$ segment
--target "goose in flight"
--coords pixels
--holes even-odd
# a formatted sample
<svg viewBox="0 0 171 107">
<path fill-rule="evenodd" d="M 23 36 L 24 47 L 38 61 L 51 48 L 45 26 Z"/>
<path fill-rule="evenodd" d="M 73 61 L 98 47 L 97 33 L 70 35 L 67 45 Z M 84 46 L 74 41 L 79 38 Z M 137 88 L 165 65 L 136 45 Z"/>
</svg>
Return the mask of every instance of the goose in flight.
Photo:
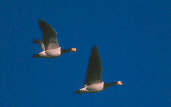
<svg viewBox="0 0 171 107">
<path fill-rule="evenodd" d="M 65 49 L 61 48 L 58 42 L 57 35 L 58 37 L 58 32 L 56 32 L 54 28 L 46 22 L 41 19 L 39 21 L 40 29 L 42 30 L 43 34 L 43 40 L 34 40 L 33 43 L 40 44 L 43 51 L 37 54 L 34 54 L 33 57 L 35 58 L 40 57 L 51 58 L 60 56 L 65 53 L 70 52 L 76 52 L 76 48 Z"/>
<path fill-rule="evenodd" d="M 77 94 L 84 93 L 94 93 L 102 91 L 107 88 L 111 86 L 122 85 L 123 85 L 123 82 L 122 81 L 118 81 L 109 83 L 104 83 L 104 81 L 102 79 L 102 64 L 99 53 L 98 54 L 98 50 L 97 46 L 94 46 L 92 50 L 92 51 L 89 61 L 87 73 L 84 87 L 76 91 Z"/>
</svg>

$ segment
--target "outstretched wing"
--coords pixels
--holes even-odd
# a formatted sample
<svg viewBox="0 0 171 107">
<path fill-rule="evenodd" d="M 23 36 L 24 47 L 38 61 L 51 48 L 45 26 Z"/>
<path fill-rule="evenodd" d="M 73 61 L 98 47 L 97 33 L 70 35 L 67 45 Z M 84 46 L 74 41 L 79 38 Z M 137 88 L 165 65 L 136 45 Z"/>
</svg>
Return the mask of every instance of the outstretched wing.
<svg viewBox="0 0 171 107">
<path fill-rule="evenodd" d="M 46 22 L 41 19 L 39 22 L 41 30 L 42 30 L 43 34 L 43 42 L 46 50 L 51 49 L 53 49 L 59 47 L 58 41 L 57 38 L 58 33 L 57 33 L 53 27 Z"/>
<path fill-rule="evenodd" d="M 97 81 L 102 81 L 102 64 L 99 53 L 98 54 L 98 50 L 97 46 L 94 46 L 92 50 L 92 51 L 89 61 L 87 73 L 86 80 L 86 85 L 88 85 Z"/>
</svg>

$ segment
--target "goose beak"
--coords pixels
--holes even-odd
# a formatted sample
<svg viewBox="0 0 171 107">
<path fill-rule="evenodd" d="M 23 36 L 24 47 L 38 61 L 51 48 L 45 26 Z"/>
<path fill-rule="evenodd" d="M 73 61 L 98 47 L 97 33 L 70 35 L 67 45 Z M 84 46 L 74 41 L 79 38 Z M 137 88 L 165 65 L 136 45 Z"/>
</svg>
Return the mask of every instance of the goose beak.
<svg viewBox="0 0 171 107">
<path fill-rule="evenodd" d="M 76 52 L 78 50 L 75 48 L 70 49 L 74 52 Z"/>
<path fill-rule="evenodd" d="M 117 85 L 122 85 L 125 84 L 121 81 L 117 81 Z"/>
</svg>

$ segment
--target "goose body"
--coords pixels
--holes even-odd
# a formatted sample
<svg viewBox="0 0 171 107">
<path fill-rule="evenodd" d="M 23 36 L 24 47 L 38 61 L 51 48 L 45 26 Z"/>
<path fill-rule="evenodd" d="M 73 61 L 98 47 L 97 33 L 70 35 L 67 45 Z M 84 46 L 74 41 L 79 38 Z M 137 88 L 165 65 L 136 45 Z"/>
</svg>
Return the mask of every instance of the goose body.
<svg viewBox="0 0 171 107">
<path fill-rule="evenodd" d="M 34 43 L 42 45 L 41 46 L 42 50 L 43 51 L 37 54 L 33 55 L 34 58 L 39 57 L 43 57 L 48 58 L 61 56 L 63 53 L 72 52 L 76 52 L 76 48 L 64 49 L 61 48 L 58 42 L 57 35 L 58 37 L 58 32 L 56 32 L 54 28 L 46 22 L 42 20 L 40 20 L 39 23 L 41 29 L 43 33 L 43 40 L 37 40 L 33 41 Z"/>
<path fill-rule="evenodd" d="M 84 87 L 76 91 L 76 93 L 94 93 L 102 91 L 107 88 L 111 86 L 118 85 L 123 85 L 123 83 L 124 82 L 120 81 L 109 83 L 104 83 L 104 81 L 102 79 L 102 64 L 99 53 L 98 54 L 98 50 L 97 46 L 94 46 L 92 50 L 92 51 L 89 61 L 88 68 L 87 72 L 86 79 Z"/>
<path fill-rule="evenodd" d="M 43 57 L 47 58 L 60 56 L 61 54 L 61 47 L 60 47 L 56 49 L 53 49 L 45 51 L 41 51 L 38 55 L 38 57 Z M 34 56 L 35 56 L 35 55 L 34 54 Z"/>
<path fill-rule="evenodd" d="M 104 87 L 104 82 L 97 82 L 99 83 L 94 83 L 89 85 L 85 85 L 83 89 L 82 87 L 79 91 L 83 93 L 86 92 L 93 93 L 101 91 L 103 91 Z"/>
<path fill-rule="evenodd" d="M 61 47 L 59 47 L 57 48 L 48 50 L 47 53 L 47 55 L 54 57 L 52 56 L 56 57 L 54 56 L 60 56 L 61 54 Z"/>
</svg>

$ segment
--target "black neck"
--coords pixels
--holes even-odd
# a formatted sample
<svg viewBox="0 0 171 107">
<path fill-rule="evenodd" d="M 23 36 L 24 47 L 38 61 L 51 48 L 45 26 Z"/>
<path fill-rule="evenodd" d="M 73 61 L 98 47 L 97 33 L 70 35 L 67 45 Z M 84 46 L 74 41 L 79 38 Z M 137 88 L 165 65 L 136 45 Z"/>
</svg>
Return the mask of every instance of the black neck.
<svg viewBox="0 0 171 107">
<path fill-rule="evenodd" d="M 62 54 L 65 53 L 72 52 L 72 51 L 71 47 L 70 49 L 63 49 L 61 50 Z"/>
<path fill-rule="evenodd" d="M 117 85 L 117 82 L 112 82 L 110 83 L 106 83 L 104 84 L 104 88 L 106 88 Z"/>
</svg>

